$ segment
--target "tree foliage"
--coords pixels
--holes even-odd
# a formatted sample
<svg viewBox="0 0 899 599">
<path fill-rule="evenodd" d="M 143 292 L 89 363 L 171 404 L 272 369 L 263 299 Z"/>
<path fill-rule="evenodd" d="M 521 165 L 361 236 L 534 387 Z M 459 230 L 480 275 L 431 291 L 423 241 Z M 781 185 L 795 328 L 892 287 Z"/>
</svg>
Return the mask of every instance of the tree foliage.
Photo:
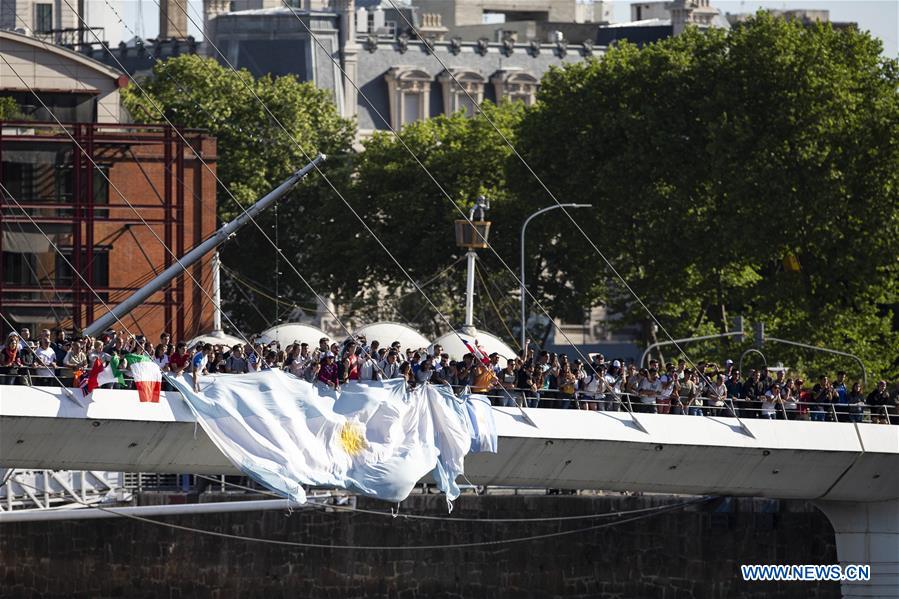
<svg viewBox="0 0 899 599">
<path fill-rule="evenodd" d="M 643 48 L 622 43 L 598 58 L 553 69 L 544 78 L 536 106 L 527 108 L 518 102 L 483 108 L 560 201 L 592 204 L 594 209 L 569 212 L 674 337 L 730 330 L 735 315 L 766 323 L 769 335 L 845 350 L 861 355 L 873 373 L 899 370 L 899 336 L 893 314 L 899 304 L 899 67 L 868 34 L 822 26 L 806 27 L 762 14 L 730 32 L 694 30 Z M 519 285 L 502 262 L 518 274 L 520 226 L 530 213 L 555 203 L 485 118 L 459 114 L 411 124 L 401 129 L 402 143 L 389 133 L 375 133 L 360 154 L 351 153 L 352 123 L 340 118 L 327 93 L 292 78 L 251 78 L 199 57 L 180 57 L 158 65 L 143 92 L 126 89 L 125 103 L 135 118 L 157 120 L 151 98 L 180 126 L 205 128 L 218 138 L 218 169 L 224 185 L 244 204 L 254 201 L 306 161 L 250 90 L 262 99 L 306 152 L 324 151 L 333 156 L 323 169 L 345 200 L 403 266 L 404 274 L 322 178 L 313 176 L 279 207 L 277 232 L 285 255 L 321 293 L 333 294 L 341 309 L 362 321 L 394 318 L 434 334 L 447 328 L 405 275 L 415 280 L 455 326 L 462 321 L 464 262 L 453 237 L 453 221 L 461 217 L 447 195 L 466 212 L 479 194 L 492 199 L 490 241 L 499 256 L 481 249 L 476 321 L 491 331 L 514 339 Z M 647 324 L 648 316 L 559 209 L 539 216 L 528 229 L 525 271 L 529 289 L 552 315 L 575 322 L 600 301 L 622 316 L 621 325 Z M 271 293 L 275 284 L 274 252 L 255 230 L 245 229 L 228 247 L 224 262 Z M 238 295 L 233 288 L 228 308 L 242 326 L 258 328 L 274 310 L 262 294 Z M 768 345 L 765 353 L 799 369 L 834 368 L 848 363 L 801 350 Z M 282 262 L 281 295 L 309 306 L 310 294 Z M 228 194 L 219 190 L 219 215 L 230 219 L 236 209 Z M 711 344 L 687 350 L 698 355 L 723 349 Z M 725 346 L 734 358 L 749 342 Z"/>
<path fill-rule="evenodd" d="M 228 221 L 278 185 L 320 151 L 330 156 L 323 169 L 335 180 L 345 184 L 350 163 L 349 158 L 354 131 L 352 123 L 340 117 L 329 93 L 291 76 L 254 78 L 246 69 L 235 72 L 209 58 L 187 55 L 156 63 L 152 76 L 138 86 L 133 84 L 123 91 L 123 103 L 135 119 L 146 122 L 164 122 L 160 109 L 171 122 L 180 127 L 204 129 L 217 139 L 217 174 L 222 184 L 216 195 L 219 220 Z M 277 314 L 289 313 L 293 304 L 315 308 L 313 295 L 283 260 L 278 261 L 275 249 L 251 223 L 223 248 L 223 263 L 252 280 L 261 291 L 234 287 L 235 282 L 224 276 L 226 311 L 243 327 L 257 331 L 272 323 Z M 322 238 L 322 225 L 331 218 L 332 193 L 319 175 L 312 173 L 275 210 L 269 210 L 256 218 L 262 228 L 283 249 L 285 257 L 319 289 L 328 281 L 325 264 L 313 262 L 307 249 Z M 277 308 L 272 298 L 276 287 L 279 295 L 290 299 Z"/>
<path fill-rule="evenodd" d="M 507 338 L 514 345 L 517 338 L 519 250 L 520 229 L 527 216 L 548 203 L 537 195 L 512 195 L 506 173 L 513 153 L 502 137 L 515 143 L 515 132 L 526 112 L 523 102 L 484 104 L 485 117 L 469 118 L 462 113 L 411 124 L 403 128 L 400 141 L 391 133 L 378 133 L 366 142 L 356 167 L 355 200 L 370 226 L 418 282 L 427 281 L 443 273 L 424 290 L 455 327 L 462 324 L 464 316 L 465 250 L 455 246 L 454 221 L 465 218 L 476 197 L 484 194 L 492 204 L 486 218 L 492 222 L 489 239 L 492 248 L 478 251 L 476 324 Z M 549 213 L 528 229 L 526 269 L 529 287 L 550 314 L 580 319 L 591 300 L 588 286 L 594 275 L 591 262 L 580 259 L 587 245 L 579 238 L 561 233 L 568 230 L 559 214 Z M 412 286 L 380 247 L 369 245 L 364 259 L 375 262 L 369 268 L 361 267 L 342 285 L 353 290 L 361 272 L 367 290 L 381 289 L 372 305 L 380 312 L 374 317 L 402 319 L 433 334 L 448 328 L 437 312 Z"/>
<path fill-rule="evenodd" d="M 23 114 L 20 107 L 13 97 L 6 96 L 0 96 L 0 120 L 21 120 L 27 117 Z"/>
<path fill-rule="evenodd" d="M 882 58 L 880 43 L 865 33 L 822 26 L 806 27 L 761 13 L 734 31 L 694 31 L 640 49 L 623 43 L 601 58 L 553 70 L 544 78 L 538 106 L 524 119 L 519 135 L 527 159 L 561 199 L 596 202 L 603 235 L 598 244 L 674 337 L 729 330 L 734 314 L 765 322 L 771 335 L 858 353 L 874 371 L 885 372 L 899 355 L 899 340 L 891 312 L 899 301 L 899 109 L 897 62 Z M 622 293 L 608 270 L 597 268 L 597 277 L 610 281 L 604 297 L 631 322 L 647 318 L 629 294 Z M 834 360 L 799 350 L 776 348 L 771 353 L 800 368 L 833 367 Z M 528 193 L 532 183 L 513 165 L 513 193 Z"/>
</svg>

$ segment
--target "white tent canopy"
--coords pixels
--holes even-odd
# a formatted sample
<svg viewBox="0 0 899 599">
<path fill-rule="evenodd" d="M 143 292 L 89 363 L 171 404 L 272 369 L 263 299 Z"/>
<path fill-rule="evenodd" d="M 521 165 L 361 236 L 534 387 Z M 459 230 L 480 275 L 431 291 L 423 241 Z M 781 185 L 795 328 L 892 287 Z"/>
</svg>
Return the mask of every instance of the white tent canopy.
<svg viewBox="0 0 899 599">
<path fill-rule="evenodd" d="M 286 323 L 269 328 L 261 334 L 261 341 L 266 344 L 277 341 L 283 349 L 288 345 L 295 342 L 302 343 L 308 343 L 311 348 L 318 348 L 319 340 L 323 337 L 331 338 L 319 328 L 310 325 L 298 323 Z"/>
<path fill-rule="evenodd" d="M 412 349 L 427 348 L 430 344 L 429 340 L 416 330 L 404 324 L 393 322 L 380 322 L 366 325 L 354 331 L 354 335 L 365 335 L 367 343 L 375 340 L 379 341 L 381 347 L 388 347 L 395 341 L 399 341 L 402 349 Z"/>
<path fill-rule="evenodd" d="M 202 334 L 192 339 L 188 343 L 188 347 L 192 347 L 201 342 L 205 343 L 209 343 L 213 345 L 223 345 L 228 347 L 232 347 L 236 344 L 245 344 L 246 342 L 241 338 L 227 334 L 220 330 L 216 331 L 213 331 L 207 334 Z"/>
<path fill-rule="evenodd" d="M 460 360 L 469 351 L 460 338 L 460 336 L 472 343 L 476 342 L 488 355 L 495 352 L 499 354 L 502 358 L 513 358 L 518 354 L 499 338 L 489 333 L 476 330 L 474 334 L 467 334 L 461 331 L 455 332 L 449 332 L 441 336 L 433 342 L 443 347 L 443 352 L 449 354 L 450 358 L 456 360 Z M 502 361 L 501 365 L 506 365 Z"/>
</svg>

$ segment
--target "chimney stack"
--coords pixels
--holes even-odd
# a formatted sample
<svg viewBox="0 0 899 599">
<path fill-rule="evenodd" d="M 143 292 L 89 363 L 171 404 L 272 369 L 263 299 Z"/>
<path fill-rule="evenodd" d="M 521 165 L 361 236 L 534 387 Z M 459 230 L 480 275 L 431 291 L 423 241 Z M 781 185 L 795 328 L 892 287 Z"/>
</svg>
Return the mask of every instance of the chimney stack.
<svg viewBox="0 0 899 599">
<path fill-rule="evenodd" d="M 187 0 L 160 0 L 159 29 L 158 40 L 167 39 L 171 38 L 180 39 L 185 39 L 188 37 Z"/>
</svg>

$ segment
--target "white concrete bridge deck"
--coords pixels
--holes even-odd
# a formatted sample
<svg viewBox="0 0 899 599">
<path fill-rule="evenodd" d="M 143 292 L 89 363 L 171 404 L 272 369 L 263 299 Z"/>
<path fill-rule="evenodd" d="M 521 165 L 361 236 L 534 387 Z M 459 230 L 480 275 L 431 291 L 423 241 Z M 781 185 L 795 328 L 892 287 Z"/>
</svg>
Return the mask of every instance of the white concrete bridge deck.
<svg viewBox="0 0 899 599">
<path fill-rule="evenodd" d="M 792 421 L 743 420 L 746 430 L 733 418 L 637 414 L 645 432 L 635 425 L 629 413 L 542 409 L 526 410 L 536 426 L 529 425 L 516 408 L 494 408 L 499 438 L 499 454 L 475 454 L 466 459 L 466 476 L 478 484 L 808 499 L 815 501 L 834 523 L 841 563 L 871 563 L 879 584 L 843 584 L 844 596 L 899 596 L 899 426 L 869 424 Z M 0 466 L 21 468 L 221 474 L 238 474 L 205 434 L 177 392 L 164 392 L 159 404 L 140 404 L 135 391 L 96 390 L 86 408 L 76 405 L 58 388 L 0 386 Z"/>
</svg>

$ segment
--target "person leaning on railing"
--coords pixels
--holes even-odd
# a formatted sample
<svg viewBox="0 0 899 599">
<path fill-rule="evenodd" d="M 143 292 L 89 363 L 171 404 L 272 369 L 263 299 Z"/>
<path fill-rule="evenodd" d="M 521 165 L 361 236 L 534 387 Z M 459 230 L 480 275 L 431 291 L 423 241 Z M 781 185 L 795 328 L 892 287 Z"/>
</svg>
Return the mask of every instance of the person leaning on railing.
<svg viewBox="0 0 899 599">
<path fill-rule="evenodd" d="M 703 416 L 702 407 L 703 402 L 698 381 L 698 374 L 691 369 L 687 369 L 681 393 L 682 393 L 681 401 L 688 415 L 695 416 Z"/>
<path fill-rule="evenodd" d="M 524 398 L 526 406 L 530 408 L 536 408 L 539 404 L 539 395 L 537 391 L 537 387 L 532 375 L 534 367 L 525 362 L 518 371 L 515 385 L 518 390 L 520 390 Z"/>
<path fill-rule="evenodd" d="M 816 421 L 825 421 L 832 408 L 837 395 L 826 375 L 821 375 L 819 379 L 819 383 L 814 386 L 812 390 L 811 420 Z"/>
<path fill-rule="evenodd" d="M 890 424 L 890 417 L 889 412 L 892 411 L 895 415 L 895 401 L 890 397 L 885 380 L 879 380 L 875 388 L 868 396 L 866 402 L 871 408 L 871 417 L 872 423 Z"/>
<path fill-rule="evenodd" d="M 706 388 L 706 392 L 707 396 L 706 400 L 707 412 L 708 415 L 717 416 L 724 414 L 725 402 L 727 395 L 727 389 L 724 383 L 724 374 L 719 374 L 715 376 L 714 381 L 710 381 Z"/>
<path fill-rule="evenodd" d="M 761 405 L 761 417 L 773 420 L 778 418 L 779 413 L 785 417 L 784 404 L 781 395 L 781 389 L 779 384 L 775 383 L 766 393 L 762 398 Z"/>
<path fill-rule="evenodd" d="M 857 382 L 852 385 L 852 387 L 847 397 L 848 409 L 848 416 L 850 422 L 858 423 L 863 422 L 864 418 L 865 406 L 866 401 L 861 383 Z"/>
<path fill-rule="evenodd" d="M 0 350 L 0 374 L 5 375 L 0 377 L 0 382 L 7 385 L 19 384 L 19 370 L 22 365 L 20 352 L 21 352 L 20 338 L 17 333 L 11 332 L 8 336 L 4 345 Z"/>
</svg>

